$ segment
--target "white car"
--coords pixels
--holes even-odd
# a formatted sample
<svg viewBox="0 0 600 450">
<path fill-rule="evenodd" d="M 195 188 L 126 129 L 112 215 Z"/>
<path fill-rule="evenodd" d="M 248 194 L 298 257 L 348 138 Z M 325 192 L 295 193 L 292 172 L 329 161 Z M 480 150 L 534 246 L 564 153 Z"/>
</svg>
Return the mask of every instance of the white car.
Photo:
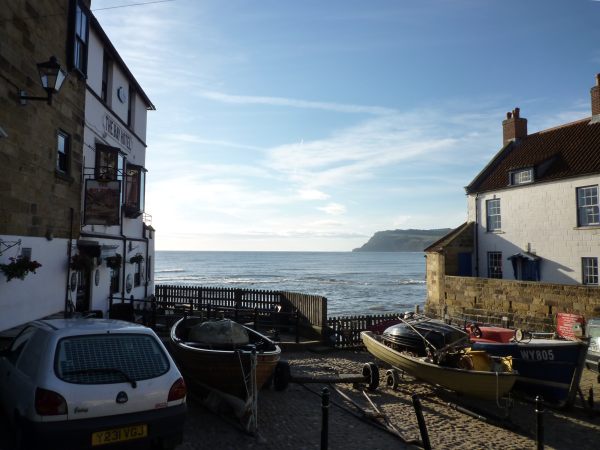
<svg viewBox="0 0 600 450">
<path fill-rule="evenodd" d="M 0 353 L 0 402 L 6 416 L 14 427 L 16 448 L 29 448 L 62 449 L 68 447 L 101 449 L 108 444 L 123 443 L 127 445 L 147 440 L 164 448 L 173 448 L 182 441 L 183 425 L 186 413 L 186 386 L 181 374 L 160 340 L 151 329 L 122 321 L 102 319 L 53 319 L 32 322 L 23 329 L 8 348 Z"/>
</svg>

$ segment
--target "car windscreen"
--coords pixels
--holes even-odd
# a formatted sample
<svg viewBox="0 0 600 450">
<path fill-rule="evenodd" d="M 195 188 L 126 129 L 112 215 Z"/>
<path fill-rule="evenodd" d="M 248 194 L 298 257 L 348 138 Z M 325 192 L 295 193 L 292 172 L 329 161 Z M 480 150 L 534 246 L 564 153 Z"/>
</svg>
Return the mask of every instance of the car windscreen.
<svg viewBox="0 0 600 450">
<path fill-rule="evenodd" d="M 86 335 L 63 338 L 58 342 L 55 360 L 55 370 L 58 378 L 69 383 L 82 384 L 102 384 L 126 382 L 133 382 L 157 377 L 169 371 L 169 361 L 155 338 L 149 335 L 137 334 L 116 334 Z"/>
</svg>

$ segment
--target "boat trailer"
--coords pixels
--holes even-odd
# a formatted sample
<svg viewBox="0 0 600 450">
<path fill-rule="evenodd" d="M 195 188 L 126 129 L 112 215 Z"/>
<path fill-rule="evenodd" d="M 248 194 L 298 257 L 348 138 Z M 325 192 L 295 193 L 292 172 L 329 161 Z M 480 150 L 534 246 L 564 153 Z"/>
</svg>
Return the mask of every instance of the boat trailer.
<svg viewBox="0 0 600 450">
<path fill-rule="evenodd" d="M 310 376 L 312 375 L 296 376 L 291 374 L 289 364 L 284 361 L 279 361 L 275 369 L 273 379 L 274 386 L 276 390 L 284 390 L 290 382 L 301 384 L 309 384 L 313 383 L 326 384 L 349 383 L 356 384 L 365 384 L 369 391 L 373 391 L 377 389 L 379 385 L 379 370 L 376 364 L 372 363 L 365 363 L 360 374 L 340 374 L 328 376 Z"/>
</svg>

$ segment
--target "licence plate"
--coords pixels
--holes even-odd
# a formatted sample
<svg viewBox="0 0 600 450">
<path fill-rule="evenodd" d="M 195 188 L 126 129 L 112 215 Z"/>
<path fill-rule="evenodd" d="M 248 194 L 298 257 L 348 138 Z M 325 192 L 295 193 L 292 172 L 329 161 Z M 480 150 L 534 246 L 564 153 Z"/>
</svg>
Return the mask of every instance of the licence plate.
<svg viewBox="0 0 600 450">
<path fill-rule="evenodd" d="M 145 424 L 134 426 L 119 428 L 96 432 L 92 433 L 92 446 L 95 446 L 127 441 L 135 439 L 143 438 L 147 436 L 147 425 Z"/>
</svg>

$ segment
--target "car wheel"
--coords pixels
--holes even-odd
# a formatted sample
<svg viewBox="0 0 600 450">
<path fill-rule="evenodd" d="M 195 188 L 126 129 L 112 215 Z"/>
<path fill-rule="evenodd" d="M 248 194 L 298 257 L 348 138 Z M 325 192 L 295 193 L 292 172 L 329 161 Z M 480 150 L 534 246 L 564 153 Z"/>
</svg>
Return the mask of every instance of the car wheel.
<svg viewBox="0 0 600 450">
<path fill-rule="evenodd" d="M 157 449 L 164 450 L 174 450 L 178 445 L 182 444 L 183 440 L 183 436 L 182 432 L 177 434 L 164 437 L 158 439 L 157 445 L 153 446 Z"/>
<path fill-rule="evenodd" d="M 29 447 L 26 441 L 26 433 L 24 433 L 23 427 L 22 420 L 16 412 L 13 423 L 12 434 L 13 448 L 16 450 L 27 450 Z"/>
</svg>

